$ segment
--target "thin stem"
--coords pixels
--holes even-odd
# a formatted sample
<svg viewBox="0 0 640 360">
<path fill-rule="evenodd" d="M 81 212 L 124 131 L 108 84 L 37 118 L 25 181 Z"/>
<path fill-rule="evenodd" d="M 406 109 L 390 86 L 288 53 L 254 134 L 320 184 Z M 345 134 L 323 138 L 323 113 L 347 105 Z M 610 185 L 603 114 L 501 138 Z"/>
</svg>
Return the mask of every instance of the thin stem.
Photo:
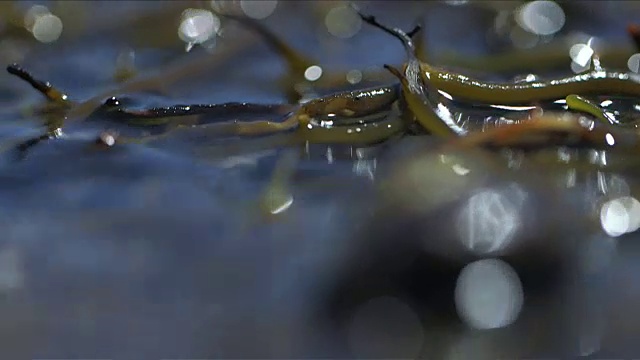
<svg viewBox="0 0 640 360">
<path fill-rule="evenodd" d="M 381 24 L 376 20 L 375 16 L 362 14 L 356 6 L 352 4 L 352 7 L 357 13 L 363 21 L 386 32 L 400 40 L 405 48 L 409 57 L 415 57 L 415 46 L 413 42 L 412 37 L 419 32 L 422 28 L 420 24 L 418 24 L 410 31 L 406 33 L 402 30 L 398 28 L 391 28 Z"/>
<path fill-rule="evenodd" d="M 20 65 L 16 64 L 11 65 L 7 66 L 7 70 L 10 74 L 14 75 L 30 84 L 31 86 L 45 96 L 49 101 L 62 103 L 67 104 L 68 102 L 68 96 L 56 88 L 50 83 L 35 79 L 29 72 L 23 69 Z"/>
</svg>

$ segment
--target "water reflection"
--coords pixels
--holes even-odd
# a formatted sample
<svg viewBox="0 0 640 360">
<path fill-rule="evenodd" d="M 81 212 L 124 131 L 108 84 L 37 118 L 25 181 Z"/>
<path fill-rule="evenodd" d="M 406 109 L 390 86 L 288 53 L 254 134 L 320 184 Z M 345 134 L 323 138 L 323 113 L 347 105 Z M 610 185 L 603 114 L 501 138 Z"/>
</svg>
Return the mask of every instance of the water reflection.
<svg viewBox="0 0 640 360">
<path fill-rule="evenodd" d="M 603 230 L 610 236 L 616 237 L 628 233 L 636 231 L 640 226 L 640 201 L 639 201 L 633 197 L 627 196 L 625 197 L 621 197 L 605 202 L 602 206 L 600 212 L 600 222 Z"/>
<path fill-rule="evenodd" d="M 493 329 L 507 326 L 516 320 L 524 303 L 524 294 L 522 285 L 516 272 L 510 265 L 503 261 L 495 259 L 486 259 L 474 262 L 466 266 L 461 272 L 456 282 L 455 295 L 456 307 L 461 318 L 470 326 L 477 329 Z"/>
<path fill-rule="evenodd" d="M 346 77 L 347 81 L 351 84 L 356 84 L 362 81 L 363 76 L 362 72 L 356 69 L 347 72 Z"/>
<path fill-rule="evenodd" d="M 362 176 L 367 178 L 373 181 L 375 178 L 375 176 L 377 161 L 376 159 L 359 159 L 354 162 L 353 168 L 353 172 L 358 176 Z"/>
<path fill-rule="evenodd" d="M 590 45 L 591 39 L 585 44 L 581 43 L 575 44 L 571 47 L 569 51 L 569 55 L 571 59 L 576 65 L 576 69 L 583 69 L 582 71 L 578 71 L 574 70 L 574 72 L 581 72 L 589 69 L 591 62 L 592 57 L 595 52 Z"/>
<path fill-rule="evenodd" d="M 322 71 L 323 72 L 321 67 L 317 65 L 312 65 L 305 70 L 304 75 L 305 79 L 309 81 L 315 81 L 319 79 L 322 75 Z"/>
<path fill-rule="evenodd" d="M 277 0 L 240 0 L 240 6 L 244 14 L 249 17 L 255 19 L 264 19 L 270 16 L 275 10 L 277 6 L 278 2 Z"/>
<path fill-rule="evenodd" d="M 178 31 L 179 38 L 186 43 L 186 51 L 190 51 L 193 46 L 197 44 L 203 44 L 213 38 L 213 37 L 220 29 L 221 22 L 219 18 L 210 11 L 202 9 L 186 9 L 182 15 L 182 19 Z"/>
<path fill-rule="evenodd" d="M 469 198 L 458 214 L 457 227 L 460 239 L 466 248 L 476 253 L 483 254 L 495 252 L 505 248 L 515 237 L 522 223 L 521 214 L 522 205 L 526 198 L 526 193 L 515 184 L 510 188 L 503 191 L 491 189 L 483 190 Z"/>
<path fill-rule="evenodd" d="M 360 31 L 362 24 L 362 20 L 354 10 L 354 9 L 349 6 L 340 6 L 330 9 L 325 18 L 325 26 L 330 34 L 336 37 L 345 39 L 353 36 Z"/>
<path fill-rule="evenodd" d="M 561 30 L 565 23 L 565 14 L 561 7 L 553 1 L 541 0 L 537 0 L 526 3 L 516 13 L 516 20 L 521 27 L 531 33 L 538 35 L 551 35 Z"/>
<path fill-rule="evenodd" d="M 62 20 L 57 16 L 51 13 L 46 6 L 38 5 L 34 5 L 25 13 L 24 20 L 24 25 L 33 35 L 35 39 L 43 43 L 50 43 L 56 41 L 60 36 L 62 34 L 63 26 Z"/>
<path fill-rule="evenodd" d="M 640 53 L 637 53 L 630 56 L 627 63 L 629 70 L 635 73 L 639 73 L 640 71 Z"/>
</svg>

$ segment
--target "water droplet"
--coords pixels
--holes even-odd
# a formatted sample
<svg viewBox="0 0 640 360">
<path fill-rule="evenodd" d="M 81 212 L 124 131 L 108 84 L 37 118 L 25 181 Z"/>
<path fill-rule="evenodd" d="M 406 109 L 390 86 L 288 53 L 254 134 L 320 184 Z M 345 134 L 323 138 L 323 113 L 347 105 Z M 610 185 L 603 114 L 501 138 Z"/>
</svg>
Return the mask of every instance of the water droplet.
<svg viewBox="0 0 640 360">
<path fill-rule="evenodd" d="M 531 33 L 538 35 L 551 35 L 561 30 L 565 23 L 565 14 L 561 7 L 553 1 L 543 0 L 536 0 L 523 5 L 516 14 L 516 21 L 522 28 Z"/>
<path fill-rule="evenodd" d="M 630 71 L 637 73 L 640 72 L 640 53 L 636 53 L 629 57 L 627 64 Z"/>
<path fill-rule="evenodd" d="M 469 264 L 463 268 L 456 282 L 455 295 L 455 302 L 459 315 L 469 326 L 480 330 L 501 328 L 509 325 L 516 320 L 522 308 L 524 301 L 524 295 L 521 282 L 515 270 L 504 261 L 496 259 L 484 259 Z"/>
<path fill-rule="evenodd" d="M 304 75 L 306 80 L 311 81 L 315 81 L 319 79 L 322 75 L 322 71 L 323 72 L 321 67 L 316 65 L 312 65 L 306 69 Z"/>
<path fill-rule="evenodd" d="M 349 6 L 339 6 L 331 9 L 327 14 L 325 18 L 325 24 L 329 33 L 340 38 L 349 38 L 353 36 L 361 29 L 362 21 L 358 14 Z"/>
<path fill-rule="evenodd" d="M 251 18 L 256 19 L 262 19 L 266 18 L 272 14 L 275 10 L 277 6 L 277 0 L 240 0 L 240 6 L 245 15 Z"/>
</svg>

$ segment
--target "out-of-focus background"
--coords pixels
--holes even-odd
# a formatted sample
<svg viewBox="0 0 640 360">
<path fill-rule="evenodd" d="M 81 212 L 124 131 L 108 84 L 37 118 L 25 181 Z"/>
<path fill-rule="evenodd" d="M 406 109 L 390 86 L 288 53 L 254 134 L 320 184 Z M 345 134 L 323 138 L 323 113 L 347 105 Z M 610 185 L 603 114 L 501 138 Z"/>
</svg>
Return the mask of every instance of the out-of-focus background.
<svg viewBox="0 0 640 360">
<path fill-rule="evenodd" d="M 10 145 L 42 133 L 47 116 L 41 95 L 15 77 L 0 73 L 0 299 L 0 358 L 434 358 L 451 359 L 629 357 L 640 354 L 637 335 L 640 331 L 639 245 L 633 232 L 639 227 L 638 174 L 632 166 L 607 172 L 607 153 L 592 152 L 605 170 L 523 163 L 518 171 L 508 171 L 495 154 L 482 151 L 436 157 L 430 150 L 433 140 L 414 136 L 387 147 L 309 146 L 289 182 L 287 208 L 274 216 L 262 216 L 260 199 L 284 150 L 259 139 L 211 140 L 210 146 L 193 148 L 193 133 L 156 146 L 130 144 L 99 152 L 90 146 L 97 133 L 107 128 L 126 130 L 123 124 L 95 121 L 68 127 L 65 139 L 42 143 L 17 160 Z M 317 64 L 304 70 L 305 81 L 298 90 L 309 96 L 396 82 L 382 70 L 383 63 L 401 64 L 406 56 L 396 39 L 363 23 L 344 1 L 64 1 L 0 1 L 0 64 L 16 63 L 66 92 L 76 102 L 115 93 L 132 98 L 139 107 L 231 102 L 286 103 L 289 99 L 281 84 L 288 67 L 251 29 L 216 14 L 227 11 L 254 18 Z M 625 27 L 639 19 L 640 3 L 631 1 L 363 1 L 356 4 L 384 24 L 409 29 L 419 22 L 425 26 L 420 40 L 428 62 L 489 80 L 568 75 L 590 69 L 593 54 L 598 54 L 605 68 L 638 73 L 640 57 Z M 328 75 L 341 73 L 344 80 L 317 87 Z M 142 89 L 125 84 L 151 78 L 155 84 Z"/>
</svg>

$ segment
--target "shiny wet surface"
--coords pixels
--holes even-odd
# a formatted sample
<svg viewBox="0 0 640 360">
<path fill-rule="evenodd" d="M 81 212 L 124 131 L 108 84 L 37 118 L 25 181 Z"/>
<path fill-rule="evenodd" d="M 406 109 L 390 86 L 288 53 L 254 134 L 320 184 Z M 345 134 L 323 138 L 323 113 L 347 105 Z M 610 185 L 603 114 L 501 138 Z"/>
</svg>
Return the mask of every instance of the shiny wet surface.
<svg viewBox="0 0 640 360">
<path fill-rule="evenodd" d="M 640 352 L 635 338 L 640 322 L 635 306 L 640 297 L 636 267 L 639 251 L 634 234 L 611 237 L 602 230 L 601 204 L 637 195 L 638 173 L 632 165 L 610 171 L 574 170 L 571 165 L 545 166 L 526 162 L 515 170 L 507 166 L 519 159 L 480 151 L 442 156 L 432 151 L 436 140 L 409 137 L 375 150 L 315 145 L 303 150 L 289 187 L 293 201 L 281 214 L 265 214 L 260 201 L 272 180 L 273 169 L 285 150 L 265 139 L 199 139 L 197 129 L 152 145 L 128 144 L 102 150 L 93 144 L 100 130 L 125 127 L 102 119 L 68 125 L 65 138 L 36 145 L 22 158 L 7 150 L 0 158 L 0 315 L 1 353 L 7 358 L 391 358 L 425 357 L 436 358 L 612 357 L 628 357 Z M 83 101 L 120 86 L 112 79 L 118 55 L 133 49 L 138 77 L 152 76 L 169 68 L 186 69 L 183 63 L 203 59 L 203 65 L 156 91 L 128 94 L 145 106 L 238 102 L 286 103 L 286 96 L 276 83 L 286 67 L 259 39 L 237 25 L 209 53 L 197 46 L 187 53 L 176 31 L 183 8 L 205 6 L 194 2 L 138 3 L 61 2 L 60 17 L 76 5 L 84 8 L 56 42 L 43 44 L 10 26 L 2 38 L 0 59 L 7 64 L 15 61 L 67 92 L 74 101 Z M 327 69 L 364 69 L 403 61 L 404 55 L 395 40 L 364 25 L 356 36 L 343 40 L 328 35 L 323 22 L 333 3 L 282 2 L 265 23 Z M 406 27 L 418 13 L 426 13 L 429 53 L 453 50 L 473 56 L 489 52 L 484 31 L 495 15 L 489 10 L 442 4 L 369 2 L 364 8 L 392 25 Z M 17 79 L 3 73 L 0 77 L 0 139 L 7 145 L 42 133 L 43 118 L 28 111 L 42 104 L 42 96 Z M 594 2 L 568 9 L 566 26 L 629 47 L 622 25 L 634 12 L 625 12 L 620 4 Z M 451 23 L 467 23 L 482 30 L 459 29 Z M 460 284 L 465 281 L 483 284 L 479 289 Z M 143 35 L 154 24 L 158 33 Z M 583 158 L 604 156 L 585 152 Z M 146 15 L 151 21 L 135 22 Z"/>
</svg>

